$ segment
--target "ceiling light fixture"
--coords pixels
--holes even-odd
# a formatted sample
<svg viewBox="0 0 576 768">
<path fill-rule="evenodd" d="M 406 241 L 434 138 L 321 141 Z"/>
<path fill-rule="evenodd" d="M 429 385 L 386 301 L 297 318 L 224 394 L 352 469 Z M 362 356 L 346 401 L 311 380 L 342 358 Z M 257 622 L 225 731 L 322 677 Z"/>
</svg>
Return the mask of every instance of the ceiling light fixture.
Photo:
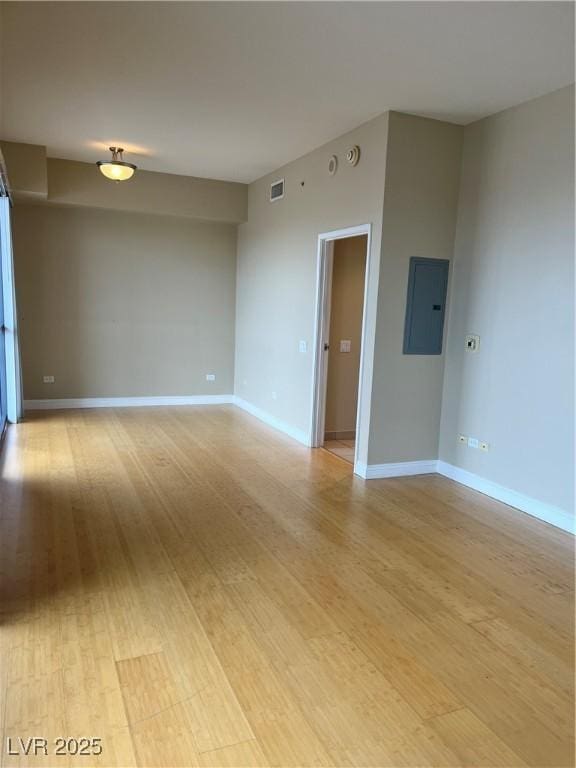
<svg viewBox="0 0 576 768">
<path fill-rule="evenodd" d="M 109 161 L 98 161 L 97 164 L 101 173 L 109 179 L 116 181 L 122 181 L 130 179 L 133 175 L 138 166 L 124 161 L 123 158 L 123 148 L 117 147 L 108 147 L 112 153 L 112 159 Z"/>
</svg>

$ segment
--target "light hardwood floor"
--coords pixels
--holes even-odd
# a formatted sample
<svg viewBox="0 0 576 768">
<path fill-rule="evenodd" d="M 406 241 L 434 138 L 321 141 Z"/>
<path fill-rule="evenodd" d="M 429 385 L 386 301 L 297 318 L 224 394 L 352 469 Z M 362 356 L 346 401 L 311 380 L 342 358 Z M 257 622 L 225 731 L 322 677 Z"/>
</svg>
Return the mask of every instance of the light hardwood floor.
<svg viewBox="0 0 576 768">
<path fill-rule="evenodd" d="M 230 406 L 46 412 L 9 431 L 2 462 L 1 520 L 2 612 L 1 720 L 4 737 L 101 737 L 104 751 L 100 757 L 21 757 L 2 754 L 3 765 L 175 766 L 573 766 L 573 540 L 567 534 L 436 475 L 362 482 L 346 463 L 321 450 L 310 451 Z"/>
<path fill-rule="evenodd" d="M 323 447 L 324 449 L 345 460 L 352 464 L 354 463 L 355 447 L 355 440 L 325 440 Z"/>
</svg>

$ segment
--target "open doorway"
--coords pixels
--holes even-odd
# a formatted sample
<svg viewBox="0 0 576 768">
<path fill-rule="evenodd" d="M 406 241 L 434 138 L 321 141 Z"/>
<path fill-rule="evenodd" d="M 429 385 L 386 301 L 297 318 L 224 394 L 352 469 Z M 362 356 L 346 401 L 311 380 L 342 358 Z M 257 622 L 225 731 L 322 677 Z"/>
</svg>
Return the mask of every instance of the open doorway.
<svg viewBox="0 0 576 768">
<path fill-rule="evenodd" d="M 362 397 L 362 355 L 365 330 L 365 310 L 369 252 L 370 227 L 365 225 L 320 236 L 318 286 L 318 305 L 316 339 L 316 358 L 312 445 L 325 449 L 354 465 L 358 457 L 358 440 L 361 421 L 359 417 Z"/>
<path fill-rule="evenodd" d="M 367 243 L 367 234 L 335 240 L 333 244 L 330 309 L 329 342 L 325 407 L 324 448 L 354 464 L 362 331 Z"/>
</svg>

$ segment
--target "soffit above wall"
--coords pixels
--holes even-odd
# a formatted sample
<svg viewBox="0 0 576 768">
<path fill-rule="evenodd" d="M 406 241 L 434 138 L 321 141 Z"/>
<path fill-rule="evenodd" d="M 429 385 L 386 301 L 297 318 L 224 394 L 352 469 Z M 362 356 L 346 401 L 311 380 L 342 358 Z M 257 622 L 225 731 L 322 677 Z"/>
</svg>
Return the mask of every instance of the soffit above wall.
<svg viewBox="0 0 576 768">
<path fill-rule="evenodd" d="M 205 221 L 237 224 L 245 221 L 247 217 L 247 186 L 243 184 L 139 170 L 129 181 L 116 183 L 105 178 L 94 164 L 75 161 L 46 158 L 46 148 L 36 145 L 0 142 L 5 159 L 13 198 L 16 202 L 36 200 L 52 203 L 185 217 Z"/>
</svg>

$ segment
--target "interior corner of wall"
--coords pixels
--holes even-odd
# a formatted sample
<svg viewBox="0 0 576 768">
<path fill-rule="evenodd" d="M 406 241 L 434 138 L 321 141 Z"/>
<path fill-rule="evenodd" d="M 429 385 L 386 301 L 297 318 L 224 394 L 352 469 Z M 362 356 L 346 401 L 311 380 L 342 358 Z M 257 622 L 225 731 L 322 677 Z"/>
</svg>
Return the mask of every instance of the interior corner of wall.
<svg viewBox="0 0 576 768">
<path fill-rule="evenodd" d="M 4 161 L 10 192 L 14 200 L 32 201 L 37 200 L 46 200 L 48 196 L 47 155 L 46 146 L 40 145 L 2 141 L 0 147 Z"/>
</svg>

